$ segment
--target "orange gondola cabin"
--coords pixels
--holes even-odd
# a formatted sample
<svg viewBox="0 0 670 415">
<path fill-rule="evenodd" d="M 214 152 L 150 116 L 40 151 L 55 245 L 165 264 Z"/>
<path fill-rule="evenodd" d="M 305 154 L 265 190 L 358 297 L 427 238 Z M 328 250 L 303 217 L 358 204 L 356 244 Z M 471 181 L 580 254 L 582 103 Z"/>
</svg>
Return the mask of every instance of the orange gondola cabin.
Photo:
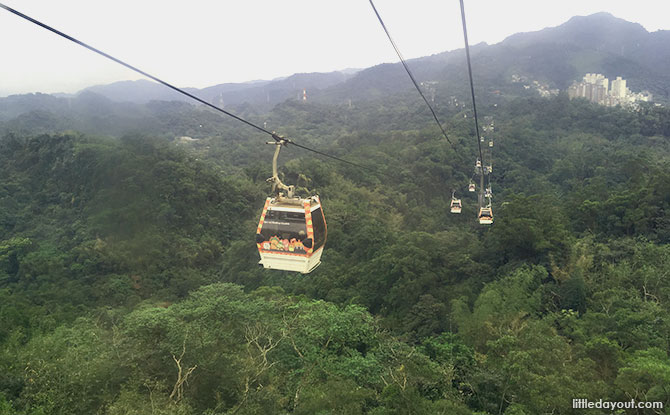
<svg viewBox="0 0 670 415">
<path fill-rule="evenodd" d="M 481 207 L 479 211 L 478 217 L 479 223 L 484 225 L 488 225 L 493 223 L 493 218 L 492 209 L 489 205 L 488 207 Z"/>
<path fill-rule="evenodd" d="M 462 206 L 461 199 L 452 198 L 452 200 L 450 206 L 450 212 L 456 214 L 460 214 L 462 210 Z"/>
<path fill-rule="evenodd" d="M 272 166 L 273 176 L 266 180 L 272 184 L 272 192 L 274 196 L 266 199 L 256 233 L 256 244 L 261 258 L 259 264 L 265 268 L 270 269 L 301 272 L 306 274 L 312 271 L 319 265 L 327 234 L 327 228 L 319 197 L 315 195 L 310 197 L 302 198 L 295 195 L 295 186 L 287 186 L 278 178 L 277 161 L 281 148 L 289 142 L 273 133 L 276 141 L 266 143 L 276 145 Z"/>
<path fill-rule="evenodd" d="M 313 196 L 307 199 L 282 197 L 276 198 L 267 197 L 257 230 L 256 241 L 261 259 L 259 263 L 265 268 L 308 273 L 315 269 L 319 264 L 327 236 L 327 228 L 319 197 Z"/>
</svg>

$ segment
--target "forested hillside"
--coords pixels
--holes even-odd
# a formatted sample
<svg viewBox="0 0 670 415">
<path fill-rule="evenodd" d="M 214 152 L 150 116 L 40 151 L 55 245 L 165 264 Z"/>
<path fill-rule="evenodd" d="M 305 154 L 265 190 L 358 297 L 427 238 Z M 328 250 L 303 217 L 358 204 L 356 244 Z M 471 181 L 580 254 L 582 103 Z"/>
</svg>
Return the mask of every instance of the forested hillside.
<svg viewBox="0 0 670 415">
<path fill-rule="evenodd" d="M 288 145 L 279 157 L 282 181 L 297 185 L 300 194 L 319 194 L 328 224 L 328 238 L 320 266 L 308 275 L 259 268 L 254 236 L 268 188 L 273 147 L 263 144 L 268 138 L 233 120 L 185 102 L 118 103 L 90 91 L 68 99 L 38 94 L 0 99 L 0 415 L 231 414 L 496 414 L 519 415 L 584 413 L 572 407 L 572 399 L 660 401 L 670 408 L 670 109 L 645 103 L 636 110 L 602 107 L 561 94 L 547 99 L 507 83 L 503 75 L 515 70 L 498 60 L 495 68 L 485 65 L 486 46 L 475 66 L 479 115 L 495 122 L 492 176 L 494 225 L 481 227 L 476 221 L 476 198 L 466 191 L 476 157 L 477 141 L 462 70 L 434 55 L 416 74 L 428 81 L 439 64 L 449 80 L 437 86 L 435 106 L 453 145 L 445 140 L 398 65 L 383 65 L 363 71 L 306 101 L 289 99 L 268 110 L 245 102 L 227 109 L 311 147 L 365 166 L 362 170 Z M 448 213 L 453 188 L 463 200 L 463 214 Z M 509 48 L 534 47 L 517 43 Z"/>
<path fill-rule="evenodd" d="M 670 178 L 668 171 L 670 116 L 667 109 L 649 106 L 636 113 L 559 98 L 513 98 L 496 107 L 494 198 L 496 221 L 490 229 L 474 223 L 475 201 L 466 197 L 463 215 L 447 213 L 451 189 L 467 183 L 475 147 L 471 120 L 456 111 L 446 112 L 453 148 L 429 125 L 418 101 L 392 101 L 348 111 L 325 105 L 287 101 L 268 114 L 286 132 L 310 144 L 374 168 L 363 172 L 289 148 L 282 156 L 285 180 L 321 194 L 330 231 L 322 265 L 309 275 L 259 269 L 253 234 L 267 188 L 271 148 L 230 122 L 226 132 L 187 142 L 172 139 L 178 134 L 128 135 L 117 138 L 70 132 L 44 134 L 6 133 L 1 142 L 0 342 L 0 390 L 4 414 L 151 413 L 506 413 L 511 414 L 568 413 L 572 397 L 657 400 L 670 404 L 666 386 L 670 373 L 667 349 L 670 326 L 669 240 Z M 213 115 L 186 105 L 164 120 L 166 130 L 200 123 Z"/>
</svg>

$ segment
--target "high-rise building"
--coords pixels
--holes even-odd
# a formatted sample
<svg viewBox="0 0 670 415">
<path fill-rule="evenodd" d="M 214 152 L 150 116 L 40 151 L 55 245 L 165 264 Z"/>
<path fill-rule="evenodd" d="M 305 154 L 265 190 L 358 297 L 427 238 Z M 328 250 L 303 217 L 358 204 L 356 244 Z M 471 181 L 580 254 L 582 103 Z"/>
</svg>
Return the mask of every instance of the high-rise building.
<svg viewBox="0 0 670 415">
<path fill-rule="evenodd" d="M 600 104 L 605 104 L 606 97 L 608 96 L 608 92 L 609 80 L 601 74 L 587 73 L 583 78 L 582 83 L 575 83 L 569 88 L 568 93 L 570 98 L 581 97 L 587 98 L 589 101 Z"/>
<path fill-rule="evenodd" d="M 619 77 L 612 81 L 612 85 L 611 94 L 612 96 L 622 98 L 626 96 L 626 80 L 622 79 L 619 75 Z"/>
<path fill-rule="evenodd" d="M 608 86 L 609 80 L 601 74 L 595 74 L 587 73 L 583 78 L 583 82 L 589 84 L 600 86 L 604 88 L 606 95 L 608 91 Z"/>
<path fill-rule="evenodd" d="M 626 86 L 626 80 L 619 76 L 611 82 L 611 89 L 608 90 L 609 80 L 601 74 L 591 73 L 587 73 L 583 78 L 582 82 L 574 82 L 568 89 L 568 95 L 570 99 L 580 97 L 585 98 L 590 101 L 601 105 L 612 106 L 622 105 L 636 107 L 638 101 L 647 101 L 651 100 L 649 93 L 632 93 Z"/>
</svg>

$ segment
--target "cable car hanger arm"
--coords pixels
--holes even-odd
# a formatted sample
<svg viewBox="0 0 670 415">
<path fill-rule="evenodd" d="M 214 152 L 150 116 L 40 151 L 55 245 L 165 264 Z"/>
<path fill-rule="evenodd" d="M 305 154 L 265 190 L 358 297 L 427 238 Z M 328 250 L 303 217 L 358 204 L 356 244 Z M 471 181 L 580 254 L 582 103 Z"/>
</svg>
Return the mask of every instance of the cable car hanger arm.
<svg viewBox="0 0 670 415">
<path fill-rule="evenodd" d="M 282 146 L 286 146 L 287 141 L 282 139 L 280 141 L 268 142 L 265 144 L 271 144 L 277 146 L 273 158 L 272 166 L 273 172 L 273 176 L 265 180 L 272 183 L 272 190 L 277 196 L 281 190 L 287 191 L 287 197 L 290 199 L 294 197 L 295 190 L 295 186 L 292 185 L 290 186 L 285 185 L 278 177 L 278 170 L 277 166 L 278 162 L 278 157 Z"/>
</svg>

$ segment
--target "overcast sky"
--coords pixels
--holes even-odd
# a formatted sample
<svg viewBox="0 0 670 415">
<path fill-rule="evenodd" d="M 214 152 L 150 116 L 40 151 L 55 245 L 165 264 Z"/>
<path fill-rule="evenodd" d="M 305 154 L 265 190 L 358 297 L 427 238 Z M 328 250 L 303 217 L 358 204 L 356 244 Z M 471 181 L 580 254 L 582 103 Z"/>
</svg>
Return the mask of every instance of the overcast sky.
<svg viewBox="0 0 670 415">
<path fill-rule="evenodd" d="M 301 72 L 325 72 L 349 68 L 361 68 L 398 60 L 383 32 L 367 0 L 192 0 L 188 1 L 126 0 L 104 1 L 80 0 L 0 0 L 4 4 L 11 7 L 178 86 L 200 88 L 221 83 L 275 78 Z M 0 96 L 31 92 L 75 92 L 87 86 L 141 77 L 133 72 L 55 35 L 0 8 Z M 573 16 L 606 11 L 620 18 L 641 24 L 649 31 L 670 29 L 670 2 L 666 0 L 465 0 L 470 43 L 498 43 L 511 34 L 538 30 L 563 23 Z M 376 0 L 375 4 L 405 58 L 419 57 L 463 47 L 459 0 Z"/>
</svg>

